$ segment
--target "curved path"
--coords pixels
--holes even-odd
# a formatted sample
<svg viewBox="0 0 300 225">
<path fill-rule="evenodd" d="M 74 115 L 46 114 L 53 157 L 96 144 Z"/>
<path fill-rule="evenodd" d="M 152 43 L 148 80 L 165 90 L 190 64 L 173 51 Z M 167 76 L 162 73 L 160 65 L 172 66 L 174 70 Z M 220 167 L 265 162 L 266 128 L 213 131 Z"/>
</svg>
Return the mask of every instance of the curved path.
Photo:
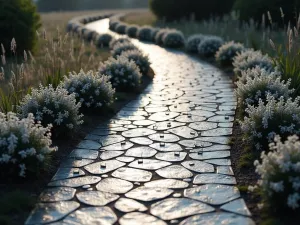
<svg viewBox="0 0 300 225">
<path fill-rule="evenodd" d="M 208 64 L 179 51 L 167 50 L 153 44 L 142 43 L 134 39 L 135 44 L 148 54 L 156 75 L 154 81 L 136 100 L 131 102 L 125 107 L 110 122 L 99 126 L 81 142 L 62 165 L 49 184 L 49 188 L 41 196 L 41 201 L 28 219 L 26 224 L 55 223 L 51 224 L 88 224 L 154 225 L 177 224 L 183 225 L 198 224 L 227 224 L 254 225 L 250 213 L 239 193 L 231 166 L 230 155 L 230 148 L 227 144 L 232 131 L 236 104 L 231 80 L 214 67 Z M 108 32 L 108 19 L 86 25 L 100 32 Z"/>
</svg>

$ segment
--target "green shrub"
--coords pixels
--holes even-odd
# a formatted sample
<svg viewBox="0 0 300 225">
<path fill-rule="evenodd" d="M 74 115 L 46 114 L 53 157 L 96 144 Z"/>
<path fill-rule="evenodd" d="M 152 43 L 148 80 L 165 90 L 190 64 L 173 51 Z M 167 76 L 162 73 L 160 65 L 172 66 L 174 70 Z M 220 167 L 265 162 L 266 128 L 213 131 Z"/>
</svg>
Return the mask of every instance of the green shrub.
<svg viewBox="0 0 300 225">
<path fill-rule="evenodd" d="M 37 39 L 36 30 L 38 30 L 41 25 L 40 22 L 40 18 L 36 11 L 36 8 L 34 4 L 31 0 L 0 0 L 0 32 L 1 30 L 0 39 L 0 43 L 2 43 L 6 49 L 10 49 L 10 45 L 13 38 L 15 39 L 17 46 L 17 51 L 21 53 L 25 50 L 33 51 L 35 48 L 37 43 Z"/>
<path fill-rule="evenodd" d="M 233 4 L 234 0 L 212 0 L 208 1 L 200 0 L 150 0 L 150 7 L 152 11 L 157 17 L 161 19 L 163 18 L 169 20 L 177 20 L 183 18 L 183 17 L 188 18 L 193 14 L 197 20 L 207 19 L 212 15 L 221 16 L 230 12 Z"/>
<path fill-rule="evenodd" d="M 248 21 L 251 17 L 256 21 L 262 22 L 262 15 L 265 14 L 265 18 L 267 18 L 267 12 L 270 12 L 272 18 L 272 22 L 281 25 L 287 24 L 290 20 L 294 25 L 297 21 L 298 13 L 299 13 L 300 1 L 298 0 L 236 0 L 233 7 L 234 10 L 239 11 L 240 17 L 241 20 Z M 282 18 L 280 8 L 281 6 L 285 18 Z"/>
</svg>

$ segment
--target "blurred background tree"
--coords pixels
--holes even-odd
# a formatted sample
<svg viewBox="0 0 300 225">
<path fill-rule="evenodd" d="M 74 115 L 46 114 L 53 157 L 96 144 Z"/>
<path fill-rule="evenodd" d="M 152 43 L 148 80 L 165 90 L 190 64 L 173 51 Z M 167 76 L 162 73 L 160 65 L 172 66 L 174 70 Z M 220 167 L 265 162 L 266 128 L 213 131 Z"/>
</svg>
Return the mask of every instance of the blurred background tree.
<svg viewBox="0 0 300 225">
<path fill-rule="evenodd" d="M 34 51 L 36 47 L 37 41 L 37 37 L 36 32 L 41 26 L 39 13 L 37 13 L 35 4 L 30 0 L 0 0 L 0 41 L 8 51 L 6 51 L 8 56 L 12 39 L 15 38 L 17 46 L 17 52 L 23 53 L 24 50 L 28 51 Z"/>
</svg>

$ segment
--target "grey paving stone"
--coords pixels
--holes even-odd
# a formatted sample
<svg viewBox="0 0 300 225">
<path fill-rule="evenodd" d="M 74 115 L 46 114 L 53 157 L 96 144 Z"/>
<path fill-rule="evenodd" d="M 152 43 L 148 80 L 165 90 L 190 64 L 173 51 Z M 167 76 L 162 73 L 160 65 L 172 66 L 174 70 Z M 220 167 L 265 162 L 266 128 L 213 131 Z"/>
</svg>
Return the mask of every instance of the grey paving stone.
<svg viewBox="0 0 300 225">
<path fill-rule="evenodd" d="M 172 121 L 164 121 L 166 122 L 162 122 L 156 123 L 154 124 L 149 126 L 148 128 L 149 128 L 159 131 L 168 130 L 168 129 L 177 127 L 185 125 L 185 123 L 181 123 Z"/>
<path fill-rule="evenodd" d="M 137 129 L 132 129 L 128 131 L 123 132 L 122 134 L 123 136 L 128 138 L 137 137 L 147 136 L 153 134 L 157 132 L 151 129 L 145 128 L 135 128 Z"/>
<path fill-rule="evenodd" d="M 101 152 L 100 159 L 105 160 L 107 160 L 115 158 L 123 154 L 125 152 L 119 151 L 106 151 L 102 153 Z"/>
<path fill-rule="evenodd" d="M 123 141 L 118 143 L 110 145 L 109 145 L 105 147 L 101 148 L 101 150 L 114 151 L 123 151 L 128 149 L 132 147 L 133 145 L 134 144 L 128 141 Z"/>
<path fill-rule="evenodd" d="M 59 201 L 61 202 L 51 203 L 38 203 L 35 208 L 31 213 L 25 223 L 25 225 L 44 224 L 57 221 L 61 219 L 73 211 L 77 209 L 80 205 L 80 204 L 74 201 Z"/>
<path fill-rule="evenodd" d="M 189 115 L 182 115 L 175 118 L 175 121 L 180 122 L 187 123 L 198 122 L 206 120 L 206 117 L 201 116 L 193 115 L 189 113 L 186 113 Z"/>
<path fill-rule="evenodd" d="M 182 126 L 180 127 L 175 128 L 168 130 L 168 131 L 181 137 L 189 139 L 198 137 L 198 135 L 197 131 L 194 130 L 186 126 Z"/>
<path fill-rule="evenodd" d="M 208 142 L 205 142 L 196 140 L 182 140 L 178 143 L 186 147 L 192 147 L 190 148 L 200 147 L 202 148 L 212 146 L 212 143 Z"/>
<path fill-rule="evenodd" d="M 228 143 L 229 142 L 229 138 L 227 137 L 199 137 L 194 140 L 209 142 L 221 144 L 225 144 L 224 145 Z"/>
<path fill-rule="evenodd" d="M 117 217 L 113 211 L 108 207 L 85 207 L 87 208 L 82 208 L 72 213 L 64 219 L 62 225 L 84 225 L 101 224 L 106 225 L 113 224 L 117 221 Z"/>
<path fill-rule="evenodd" d="M 190 185 L 188 183 L 180 180 L 172 179 L 159 179 L 161 180 L 157 180 L 145 183 L 144 185 L 145 187 L 154 188 L 158 188 L 162 187 L 172 189 L 181 189 L 186 188 Z"/>
<path fill-rule="evenodd" d="M 136 138 L 131 138 L 130 141 L 137 144 L 142 145 L 150 145 L 154 142 L 148 138 L 144 137 L 138 137 Z"/>
<path fill-rule="evenodd" d="M 136 212 L 126 213 L 123 217 L 121 217 L 119 221 L 120 225 L 142 225 L 140 224 L 147 225 L 154 225 L 152 224 L 159 225 L 167 225 L 167 223 L 155 217 L 144 213 Z"/>
<path fill-rule="evenodd" d="M 120 157 L 115 158 L 119 161 L 127 163 L 134 161 L 136 159 L 133 157 L 122 156 Z"/>
<path fill-rule="evenodd" d="M 119 195 L 114 194 L 106 192 L 98 191 L 85 191 L 83 192 L 77 193 L 76 196 L 79 201 L 85 204 L 93 206 L 104 206 L 111 202 L 112 202 L 118 199 L 119 197 Z"/>
<path fill-rule="evenodd" d="M 119 135 L 110 135 L 106 136 L 100 137 L 99 142 L 103 145 L 101 146 L 106 146 L 114 144 L 120 142 L 125 141 L 125 138 L 123 136 Z"/>
<path fill-rule="evenodd" d="M 221 205 L 236 199 L 240 197 L 240 195 L 239 190 L 235 187 L 226 185 L 214 184 L 208 184 L 193 188 L 185 189 L 184 194 L 184 196 L 193 199 L 210 204 L 211 205 Z"/>
<path fill-rule="evenodd" d="M 139 168 L 137 169 L 151 170 L 155 170 L 171 165 L 171 163 L 159 160 L 153 159 L 139 159 L 132 162 L 128 165 L 128 167 Z"/>
<path fill-rule="evenodd" d="M 148 210 L 148 208 L 144 205 L 140 203 L 139 202 L 132 199 L 125 198 L 121 198 L 117 200 L 114 206 L 116 209 L 124 213 L 135 212 L 133 211 L 143 212 Z"/>
<path fill-rule="evenodd" d="M 57 180 L 70 178 L 77 177 L 85 175 L 85 172 L 83 170 L 76 168 L 59 168 L 55 175 L 53 176 L 52 181 Z"/>
<path fill-rule="evenodd" d="M 203 152 L 202 148 L 201 150 L 200 148 L 199 152 L 197 152 L 189 154 L 189 157 L 196 160 L 200 160 L 215 159 L 225 158 L 230 157 L 230 151 L 223 151 L 207 152 Z"/>
<path fill-rule="evenodd" d="M 227 136 L 232 134 L 232 128 L 217 128 L 215 129 L 204 131 L 201 132 L 201 136 Z"/>
<path fill-rule="evenodd" d="M 217 166 L 217 173 L 220 174 L 230 175 L 234 175 L 233 171 L 231 167 L 232 166 Z"/>
<path fill-rule="evenodd" d="M 251 214 L 249 210 L 246 205 L 245 201 L 242 199 L 238 199 L 221 206 L 221 209 L 223 209 L 223 210 L 239 214 L 246 216 L 251 216 Z"/>
<path fill-rule="evenodd" d="M 234 121 L 234 117 L 232 116 L 223 116 L 217 115 L 219 116 L 215 116 L 208 119 L 209 122 L 216 122 L 223 123 L 221 122 L 225 123 Z"/>
<path fill-rule="evenodd" d="M 147 187 L 143 186 L 132 190 L 124 195 L 128 198 L 148 202 L 157 200 L 165 198 L 172 194 L 174 191 L 170 189 L 159 187 Z"/>
<path fill-rule="evenodd" d="M 98 157 L 98 153 L 99 155 L 98 151 L 92 150 L 80 149 L 76 149 L 74 150 L 70 153 L 68 157 L 70 158 L 77 159 L 97 159 Z"/>
<path fill-rule="evenodd" d="M 157 159 L 166 161 L 171 162 L 178 162 L 183 161 L 186 157 L 187 153 L 185 152 L 166 152 L 164 153 L 158 153 L 155 155 L 155 159 L 156 157 Z"/>
<path fill-rule="evenodd" d="M 210 160 L 205 160 L 205 162 L 220 166 L 230 166 L 231 164 L 231 160 L 229 159 L 208 159 Z"/>
<path fill-rule="evenodd" d="M 229 184 L 233 185 L 236 184 L 236 179 L 232 176 L 224 175 L 222 174 L 212 173 L 210 174 L 199 174 L 195 176 L 193 183 L 196 184 L 213 184 L 211 183 L 218 184 Z"/>
<path fill-rule="evenodd" d="M 186 198 L 168 198 L 166 199 L 153 204 L 150 211 L 152 215 L 156 216 L 164 220 L 170 220 L 177 219 L 185 217 L 196 214 L 205 213 L 214 211 L 216 210 L 212 207 L 201 202 Z"/>
<path fill-rule="evenodd" d="M 196 123 L 192 123 L 188 126 L 191 128 L 198 131 L 203 131 L 210 130 L 216 128 L 217 128 L 218 124 L 217 123 L 207 122 L 194 122 Z"/>
<path fill-rule="evenodd" d="M 164 178 L 169 178 L 180 179 L 189 178 L 193 176 L 193 174 L 188 170 L 182 166 L 178 165 L 173 165 L 157 170 L 156 173 L 160 176 Z"/>
<path fill-rule="evenodd" d="M 195 225 L 204 224 L 215 225 L 224 224 L 224 221 L 226 221 L 226 224 L 239 225 L 255 225 L 255 223 L 249 218 L 241 216 L 237 216 L 236 214 L 230 213 L 220 212 L 216 212 L 218 213 L 209 213 L 201 215 L 196 215 L 188 218 L 181 222 L 180 225 Z"/>
<path fill-rule="evenodd" d="M 125 155 L 127 156 L 134 157 L 145 158 L 149 158 L 155 155 L 157 152 L 156 150 L 150 147 L 145 146 L 142 146 L 138 147 L 132 148 L 128 150 L 127 150 Z"/>
<path fill-rule="evenodd" d="M 77 146 L 77 148 L 92 150 L 98 150 L 101 146 L 102 145 L 97 142 L 90 140 L 84 140 L 80 142 Z"/>
<path fill-rule="evenodd" d="M 89 173 L 98 175 L 99 174 L 105 174 L 114 170 L 116 170 L 116 169 L 126 165 L 126 163 L 121 162 L 117 160 L 106 160 L 104 161 L 103 161 L 91 164 L 84 167 Z"/>
<path fill-rule="evenodd" d="M 176 142 L 180 140 L 181 139 L 177 136 L 172 134 L 158 133 L 157 134 L 153 134 L 149 136 L 150 139 L 154 141 L 163 142 Z"/>
<path fill-rule="evenodd" d="M 177 117 L 180 114 L 176 112 L 159 112 L 152 114 L 149 118 L 149 120 L 152 120 L 158 122 L 166 121 L 173 118 Z"/>
<path fill-rule="evenodd" d="M 148 126 L 153 124 L 156 122 L 149 120 L 137 120 L 133 122 L 134 125 L 141 126 Z"/>
<path fill-rule="evenodd" d="M 149 146 L 159 151 L 164 152 L 177 151 L 181 151 L 183 150 L 181 146 L 177 144 L 171 143 L 165 143 L 163 142 L 159 143 L 155 143 Z"/>
<path fill-rule="evenodd" d="M 115 178 L 107 178 L 102 180 L 96 185 L 96 189 L 103 192 L 107 192 L 115 194 L 122 194 L 126 193 L 133 188 L 133 184 L 132 183 L 128 181 Z"/>
<path fill-rule="evenodd" d="M 53 181 L 48 184 L 48 186 L 57 187 L 61 186 L 70 187 L 80 187 L 85 185 L 98 183 L 101 179 L 100 177 L 94 176 L 85 176 L 81 177 L 73 178 L 62 180 Z"/>
<path fill-rule="evenodd" d="M 76 190 L 76 189 L 68 187 L 59 187 L 57 188 L 50 188 L 43 191 L 40 196 L 39 199 L 41 202 L 49 202 L 66 201 L 70 200 L 74 197 Z"/>
<path fill-rule="evenodd" d="M 152 173 L 148 171 L 132 168 L 126 168 L 122 167 L 124 168 L 120 168 L 112 173 L 112 176 L 118 178 L 123 179 L 128 181 L 137 182 L 146 182 L 150 181 L 152 177 Z"/>
<path fill-rule="evenodd" d="M 70 158 L 63 160 L 60 166 L 61 167 L 65 168 L 82 167 L 86 165 L 90 164 L 94 162 L 94 160 L 86 159 L 78 159 L 78 160 L 74 158 Z"/>
<path fill-rule="evenodd" d="M 214 171 L 214 166 L 210 164 L 196 160 L 191 160 L 189 161 L 185 161 L 181 163 L 181 165 L 190 170 L 199 173 L 213 173 Z"/>
</svg>

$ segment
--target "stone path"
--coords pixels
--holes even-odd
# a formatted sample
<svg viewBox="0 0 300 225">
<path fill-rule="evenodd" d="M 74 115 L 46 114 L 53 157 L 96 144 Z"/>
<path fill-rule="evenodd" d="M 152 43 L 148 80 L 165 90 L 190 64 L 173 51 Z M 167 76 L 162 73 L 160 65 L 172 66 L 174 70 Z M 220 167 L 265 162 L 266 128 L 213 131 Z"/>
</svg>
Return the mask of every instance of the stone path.
<svg viewBox="0 0 300 225">
<path fill-rule="evenodd" d="M 212 225 L 229 224 L 252 225 L 251 215 L 239 193 L 231 166 L 230 155 L 230 146 L 227 145 L 232 129 L 236 105 L 231 82 L 222 72 L 210 65 L 178 51 L 168 50 L 152 44 L 147 44 L 134 40 L 135 44 L 149 55 L 156 76 L 153 82 L 136 100 L 129 103 L 109 123 L 99 126 L 85 138 L 63 163 L 45 191 L 41 195 L 40 202 L 25 224 L 39 224 L 43 223 L 60 224 L 118 224 L 123 225 L 208 224 Z M 108 28 L 108 20 L 103 20 L 87 25 L 104 33 Z"/>
</svg>

